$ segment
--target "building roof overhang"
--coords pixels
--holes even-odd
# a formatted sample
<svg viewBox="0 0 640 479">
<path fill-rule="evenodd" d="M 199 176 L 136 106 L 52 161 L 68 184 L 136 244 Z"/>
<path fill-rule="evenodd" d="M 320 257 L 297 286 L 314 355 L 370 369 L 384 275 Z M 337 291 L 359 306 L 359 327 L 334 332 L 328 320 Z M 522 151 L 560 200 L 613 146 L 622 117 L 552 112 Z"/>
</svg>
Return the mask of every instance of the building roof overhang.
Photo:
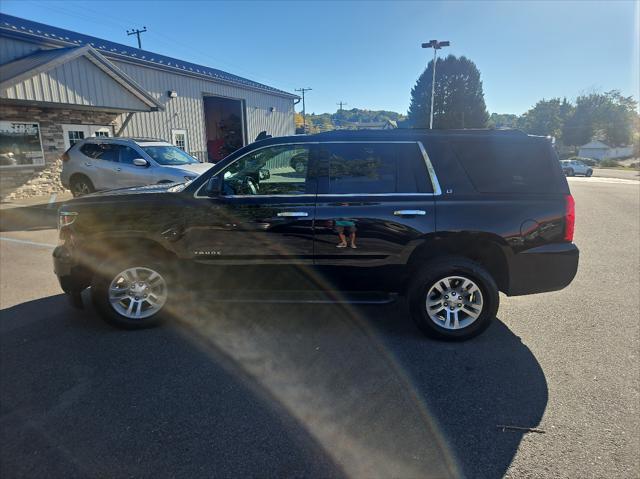
<svg viewBox="0 0 640 479">
<path fill-rule="evenodd" d="M 163 106 L 150 95 L 144 89 L 125 73 L 96 50 L 89 45 L 81 47 L 57 48 L 38 51 L 0 66 L 0 92 L 28 79 L 81 57 L 85 58 L 111 78 L 122 88 L 137 98 L 141 103 L 145 105 L 148 111 L 164 110 Z"/>
</svg>

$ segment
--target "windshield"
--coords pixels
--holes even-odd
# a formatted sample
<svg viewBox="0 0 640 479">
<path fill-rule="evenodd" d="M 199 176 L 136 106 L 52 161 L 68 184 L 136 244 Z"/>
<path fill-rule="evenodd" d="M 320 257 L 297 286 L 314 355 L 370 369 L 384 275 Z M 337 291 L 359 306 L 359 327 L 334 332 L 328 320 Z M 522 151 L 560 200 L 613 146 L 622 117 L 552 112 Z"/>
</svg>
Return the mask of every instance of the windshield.
<svg viewBox="0 0 640 479">
<path fill-rule="evenodd" d="M 172 146 L 146 146 L 141 148 L 154 160 L 161 165 L 182 165 L 198 163 L 198 160 L 192 157 L 179 148 Z"/>
</svg>

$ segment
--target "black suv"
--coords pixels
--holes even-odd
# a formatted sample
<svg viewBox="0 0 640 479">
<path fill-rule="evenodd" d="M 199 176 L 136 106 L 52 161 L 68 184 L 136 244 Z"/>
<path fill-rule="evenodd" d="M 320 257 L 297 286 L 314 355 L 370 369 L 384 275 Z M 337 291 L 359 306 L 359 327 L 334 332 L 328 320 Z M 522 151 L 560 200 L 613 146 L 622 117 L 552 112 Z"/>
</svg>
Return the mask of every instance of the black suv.
<svg viewBox="0 0 640 479">
<path fill-rule="evenodd" d="M 579 252 L 573 243 L 574 203 L 561 167 L 549 140 L 515 131 L 470 130 L 454 131 L 395 130 L 391 131 L 341 131 L 261 140 L 237 151 L 194 180 L 185 184 L 156 185 L 97 193 L 78 198 L 60 207 L 60 244 L 54 252 L 55 271 L 65 292 L 81 305 L 80 292 L 90 285 L 94 304 L 106 320 L 120 327 L 139 328 L 157 324 L 168 310 L 190 279 L 204 290 L 232 283 L 250 289 L 264 271 L 268 290 L 280 289 L 279 272 L 292 268 L 303 272 L 321 290 L 341 291 L 341 299 L 353 291 L 366 298 L 365 292 L 406 295 L 414 321 L 428 335 L 446 339 L 468 339 L 484 330 L 497 313 L 500 291 L 512 296 L 558 290 L 568 285 L 576 274 Z M 246 272 L 245 280 L 233 283 L 232 276 Z M 281 288 L 295 290 L 301 285 L 296 281 Z"/>
</svg>

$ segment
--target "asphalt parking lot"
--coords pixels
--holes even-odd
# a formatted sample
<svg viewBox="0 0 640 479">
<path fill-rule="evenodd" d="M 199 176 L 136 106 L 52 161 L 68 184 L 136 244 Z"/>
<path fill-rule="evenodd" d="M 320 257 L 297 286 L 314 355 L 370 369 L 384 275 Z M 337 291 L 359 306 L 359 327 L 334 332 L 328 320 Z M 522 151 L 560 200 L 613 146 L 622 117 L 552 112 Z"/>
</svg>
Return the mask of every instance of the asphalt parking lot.
<svg viewBox="0 0 640 479">
<path fill-rule="evenodd" d="M 0 476 L 5 477 L 485 477 L 638 477 L 640 473 L 640 382 L 638 360 L 640 341 L 640 183 L 634 179 L 570 178 L 577 207 L 576 241 L 582 252 L 577 279 L 562 292 L 502 299 L 498 320 L 480 337 L 459 345 L 423 339 L 410 321 L 403 301 L 381 306 L 282 304 L 188 304 L 175 312 L 176 321 L 159 329 L 134 332 L 114 330 L 103 323 L 90 307 L 80 312 L 68 306 L 52 272 L 50 253 L 57 236 L 48 213 L 28 208 L 3 219 L 0 246 Z M 543 433 L 499 428 L 498 424 L 538 429 Z"/>
</svg>

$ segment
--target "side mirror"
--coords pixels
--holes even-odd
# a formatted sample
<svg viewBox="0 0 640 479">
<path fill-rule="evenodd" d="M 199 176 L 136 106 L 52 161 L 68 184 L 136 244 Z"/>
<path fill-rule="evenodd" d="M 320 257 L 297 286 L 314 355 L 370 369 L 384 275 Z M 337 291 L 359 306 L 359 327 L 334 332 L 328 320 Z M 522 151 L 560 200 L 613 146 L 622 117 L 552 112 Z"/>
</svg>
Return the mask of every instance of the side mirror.
<svg viewBox="0 0 640 479">
<path fill-rule="evenodd" d="M 206 192 L 208 196 L 213 197 L 220 196 L 223 190 L 223 176 L 211 176 L 207 182 L 206 187 Z"/>
<path fill-rule="evenodd" d="M 149 166 L 149 162 L 146 160 L 141 158 L 137 158 L 133 160 L 133 165 L 141 167 L 147 167 Z"/>
</svg>

